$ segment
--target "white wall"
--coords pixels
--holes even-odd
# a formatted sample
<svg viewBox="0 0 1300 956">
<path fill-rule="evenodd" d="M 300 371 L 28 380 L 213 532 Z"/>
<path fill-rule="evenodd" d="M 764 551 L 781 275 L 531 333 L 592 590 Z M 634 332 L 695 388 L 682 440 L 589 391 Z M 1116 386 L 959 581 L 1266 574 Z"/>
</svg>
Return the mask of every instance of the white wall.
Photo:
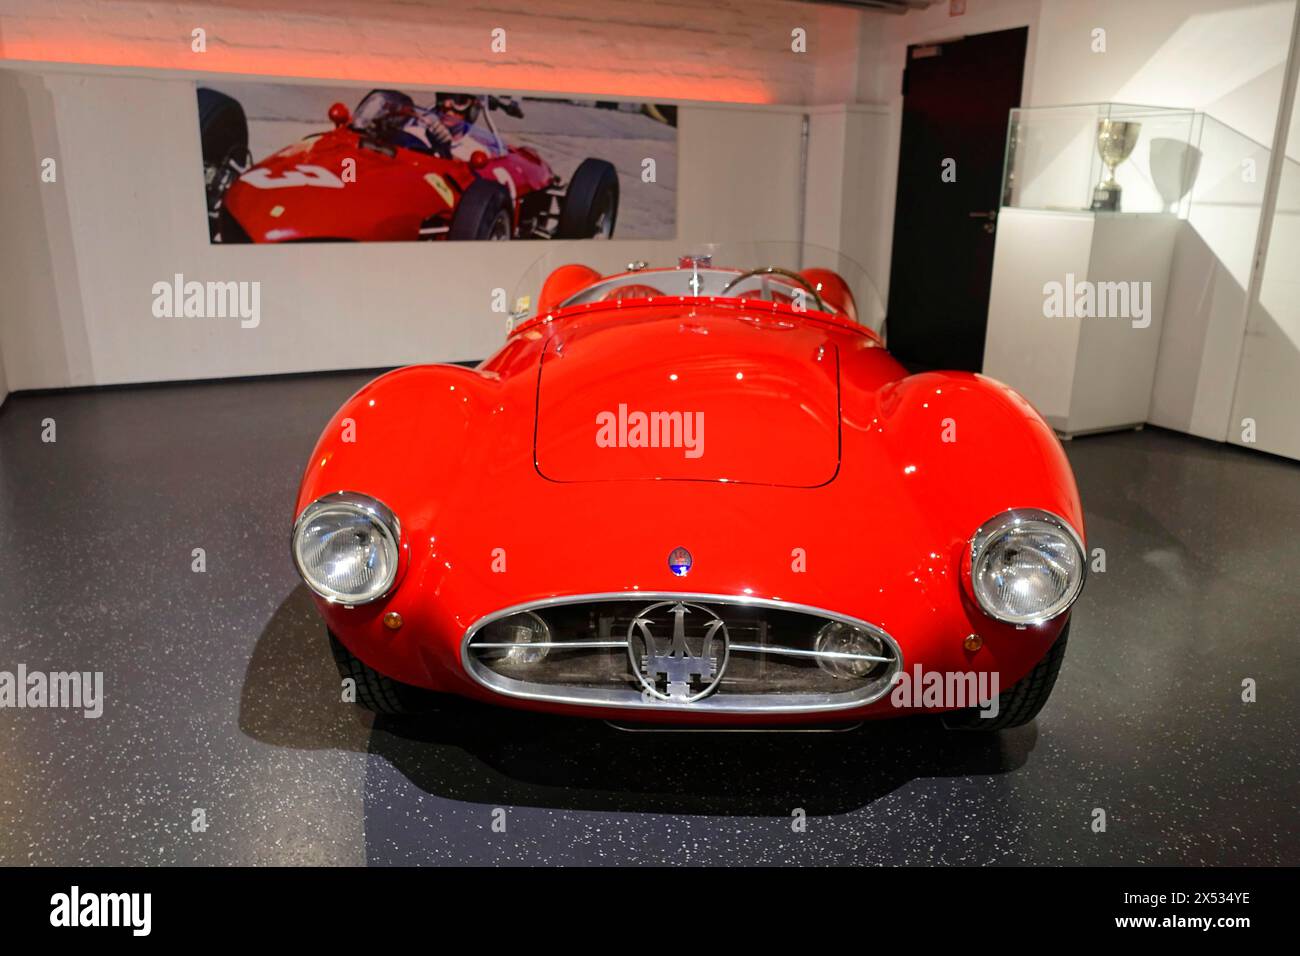
<svg viewBox="0 0 1300 956">
<path fill-rule="evenodd" d="M 919 12 L 878 20 L 875 51 L 865 50 L 876 64 L 861 92 L 890 110 L 890 138 L 880 145 L 885 161 L 892 163 L 885 180 L 888 220 L 880 228 L 891 231 L 902 106 L 901 79 L 908 45 L 1024 26 L 1030 27 L 1022 102 L 1029 107 L 1111 101 L 1202 110 L 1266 145 L 1271 138 L 1281 86 L 1293 0 L 1077 0 L 968 0 L 966 15 L 950 18 L 946 2 Z M 1098 27 L 1106 30 L 1106 52 L 1092 53 L 1092 31 Z"/>
<path fill-rule="evenodd" d="M 1245 301 L 1269 145 L 1279 101 L 1294 0 L 968 0 L 966 16 L 949 17 L 949 4 L 873 22 L 876 70 L 861 76 L 860 90 L 889 109 L 889 136 L 865 163 L 886 169 L 879 205 L 886 213 L 877 224 L 885 249 L 892 229 L 902 103 L 900 84 L 907 45 L 1021 26 L 1029 26 L 1023 105 L 1040 106 L 1112 101 L 1201 110 L 1219 121 L 1207 126 L 1205 151 L 1218 159 L 1203 166 L 1192 198 L 1190 224 L 1176 249 L 1149 421 L 1223 441 L 1227 433 L 1244 329 Z M 1257 159 L 1257 183 L 1242 184 L 1241 160 Z M 1106 52 L 1092 51 L 1093 30 L 1105 29 Z M 887 266 L 880 283 L 887 296 Z"/>
<path fill-rule="evenodd" d="M 40 164 L 45 157 L 59 159 L 52 99 L 39 81 L 0 70 L 0 168 L 6 173 L 0 180 L 0 207 L 6 211 L 5 227 L 0 233 L 0 329 L 8 386 L 11 391 L 26 387 L 34 365 L 37 373 L 30 381 L 47 381 L 62 385 L 90 384 L 88 344 L 81 316 L 81 292 L 75 271 L 68 271 L 73 259 L 67 190 L 56 184 L 41 189 Z"/>
<path fill-rule="evenodd" d="M 798 104 L 851 102 L 856 97 L 860 21 L 887 17 L 836 6 L 773 0 L 505 0 L 135 0 L 0 0 L 0 59 L 215 73 L 261 74 L 407 86 L 536 90 L 607 95 L 614 98 Z M 791 51 L 791 30 L 806 32 L 807 53 Z M 206 29 L 206 52 L 193 52 L 191 31 Z M 505 50 L 492 49 L 492 30 L 504 30 Z"/>
<path fill-rule="evenodd" d="M 1193 189 L 1189 222 L 1176 247 L 1149 422 L 1218 440 L 1226 439 L 1245 326 L 1246 295 L 1257 232 L 1268 153 L 1281 93 L 1290 28 L 1295 8 L 1294 0 L 1189 0 L 1134 3 L 1123 0 L 1043 0 L 1031 104 L 1109 101 L 1196 109 L 1210 116 L 1200 139 L 1203 162 Z M 1106 53 L 1093 53 L 1089 43 L 1094 28 L 1106 29 Z M 1243 181 L 1242 162 L 1254 159 L 1258 171 L 1254 182 Z"/>
<path fill-rule="evenodd" d="M 875 287 L 874 302 L 865 301 L 860 291 L 858 304 L 859 319 L 877 328 L 884 315 L 883 282 L 887 279 L 891 237 L 877 227 L 887 215 L 884 208 L 886 172 L 884 163 L 879 160 L 878 147 L 889 135 L 889 113 L 882 106 L 854 105 L 812 108 L 809 113 L 808 171 L 804 241 L 837 251 L 864 268 Z"/>
<path fill-rule="evenodd" d="M 260 1 L 62 0 L 57 5 L 0 0 L 0 133 L 0 134 L 6 177 L 0 180 L 0 204 L 27 228 L 0 235 L 0 332 L 9 389 L 209 377 L 478 358 L 490 353 L 503 337 L 504 319 L 488 310 L 493 288 L 510 288 L 536 256 L 560 254 L 561 244 L 518 243 L 492 249 L 458 244 L 321 245 L 271 248 L 211 247 L 205 238 L 193 82 L 204 77 L 302 78 L 302 82 L 385 84 L 418 90 L 445 87 L 679 101 L 678 241 L 659 245 L 616 242 L 603 255 L 661 260 L 688 244 L 720 239 L 795 239 L 799 220 L 799 130 L 808 104 L 851 102 L 863 84 L 861 48 L 885 14 L 775 0 L 608 0 L 596 6 L 583 0 L 428 0 L 264 0 Z M 232 321 L 154 319 L 150 287 L 179 272 L 188 279 L 261 282 L 263 324 L 249 331 Z M 875 233 L 857 226 L 858 256 L 884 256 Z M 58 160 L 58 184 L 38 182 L 39 163 L 46 156 Z M 192 51 L 191 30 L 206 30 L 207 51 Z M 492 50 L 492 30 L 505 29 L 506 51 Z M 806 33 L 807 52 L 793 52 L 791 32 Z M 854 224 L 837 230 L 853 240 Z"/>
<path fill-rule="evenodd" d="M 965 17 L 949 17 L 947 2 L 899 16 L 769 0 L 700 5 L 686 0 L 525 3 L 521 0 L 472 0 L 414 5 L 396 0 L 266 0 L 260 3 L 66 0 L 56 5 L 0 0 L 0 59 L 101 63 L 128 69 L 70 72 L 28 63 L 26 76 L 0 70 L 0 153 L 7 171 L 0 194 L 8 219 L 26 227 L 0 237 L 0 332 L 9 389 L 482 357 L 501 339 L 501 318 L 485 310 L 489 289 L 511 281 L 541 249 L 532 243 L 494 252 L 490 260 L 470 246 L 211 248 L 202 231 L 202 209 L 190 82 L 195 75 L 266 74 L 434 86 L 450 81 L 469 87 L 790 105 L 767 112 L 701 103 L 681 113 L 678 246 L 712 238 L 793 238 L 797 216 L 797 121 L 810 114 L 806 239 L 838 247 L 865 266 L 887 297 L 902 101 L 899 88 L 907 44 L 1028 25 L 1025 104 L 1120 100 L 1196 108 L 1267 142 L 1277 100 L 1290 0 L 969 0 Z M 1213 437 L 1224 438 L 1236 375 L 1258 203 L 1240 192 L 1228 166 L 1201 172 L 1189 230 L 1176 253 L 1150 420 Z M 176 271 L 197 279 L 249 278 L 264 282 L 264 327 L 251 331 L 211 324 L 167 325 L 147 313 L 149 285 Z M 60 159 L 59 187 L 41 186 L 32 178 L 45 155 Z M 499 24 L 508 30 L 508 53 L 491 54 L 486 33 Z M 192 54 L 188 34 L 196 24 L 208 28 L 208 53 Z M 808 30 L 808 53 L 792 53 L 788 37 L 794 27 Z M 1107 53 L 1091 52 L 1095 27 L 1107 30 Z"/>
<path fill-rule="evenodd" d="M 505 334 L 504 316 L 490 311 L 494 288 L 512 289 L 529 264 L 543 254 L 559 255 L 558 243 L 507 243 L 490 246 L 460 243 L 309 244 L 275 247 L 210 245 L 207 237 L 193 80 L 52 72 L 30 76 L 0 70 L 0 116 L 6 176 L 0 183 L 0 200 L 28 228 L 6 229 L 0 237 L 0 284 L 7 292 L 0 319 L 10 389 L 18 389 L 244 375 L 483 358 L 496 349 Z M 797 238 L 800 108 L 686 106 L 679 113 L 678 241 L 655 243 L 616 241 L 606 251 L 586 242 L 569 247 L 575 256 L 598 254 L 663 262 L 689 243 L 730 239 Z M 243 329 L 235 319 L 154 318 L 152 286 L 177 273 L 192 281 L 260 281 L 262 318 L 257 329 Z M 49 156 L 58 161 L 57 183 L 40 183 L 41 160 Z"/>
<path fill-rule="evenodd" d="M 909 45 L 1025 26 L 1030 26 L 1029 45 L 1026 54 L 1025 103 L 1031 95 L 1036 57 L 1035 38 L 1041 0 L 968 0 L 966 15 L 949 17 L 949 3 L 939 3 L 924 10 L 878 20 L 873 39 L 877 46 L 869 53 L 875 68 L 864 72 L 860 93 L 886 108 L 888 119 L 885 135 L 871 144 L 872 152 L 863 155 L 855 165 L 883 170 L 875 205 L 881 212 L 874 226 L 878 236 L 876 244 L 887 250 L 892 248 L 903 104 L 901 85 Z M 878 283 L 882 297 L 888 298 L 889 260 L 887 255 L 878 266 Z"/>
<path fill-rule="evenodd" d="M 1044 0 L 1039 25 L 1032 105 L 1108 101 L 1196 109 L 1210 114 L 1254 139 L 1267 143 L 1272 135 L 1284 68 L 1293 0 L 1086 0 Z M 1106 52 L 1093 53 L 1090 34 L 1098 27 L 1106 30 Z"/>
<path fill-rule="evenodd" d="M 1271 151 L 1206 115 L 1200 134 L 1201 164 L 1192 192 L 1190 213 L 1180 232 L 1171 269 L 1170 291 L 1148 421 L 1155 424 L 1220 441 L 1228 435 L 1230 407 L 1238 372 L 1250 279 Z M 1254 179 L 1243 178 L 1243 163 L 1253 163 Z"/>
<path fill-rule="evenodd" d="M 1300 459 L 1300 89 L 1292 86 L 1293 103 L 1289 117 L 1275 211 L 1268 233 L 1258 295 L 1248 318 L 1227 439 L 1237 444 Z M 1292 83 L 1300 85 L 1300 75 Z"/>
</svg>

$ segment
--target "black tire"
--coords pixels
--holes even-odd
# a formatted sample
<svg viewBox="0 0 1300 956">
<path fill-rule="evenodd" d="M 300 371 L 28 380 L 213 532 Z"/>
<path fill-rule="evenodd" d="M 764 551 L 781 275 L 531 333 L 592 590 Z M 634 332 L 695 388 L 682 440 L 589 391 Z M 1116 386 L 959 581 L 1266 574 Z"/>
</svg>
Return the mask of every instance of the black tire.
<svg viewBox="0 0 1300 956">
<path fill-rule="evenodd" d="M 216 165 L 233 156 L 242 157 L 247 153 L 249 140 L 247 120 L 243 109 L 239 102 L 231 97 L 211 89 L 199 88 L 197 92 L 203 161 L 205 165 Z"/>
<path fill-rule="evenodd" d="M 980 708 L 966 708 L 941 715 L 944 724 L 949 730 L 997 731 L 1021 726 L 1033 720 L 1048 701 L 1056 681 L 1065 654 L 1069 630 L 1069 622 L 1041 661 L 1021 681 L 999 694 L 997 717 L 982 718 Z"/>
<path fill-rule="evenodd" d="M 388 715 L 413 715 L 427 713 L 437 708 L 439 696 L 433 692 L 399 682 L 371 668 L 348 650 L 332 633 L 328 631 L 332 652 L 341 678 L 355 681 L 357 703 L 376 713 Z"/>
<path fill-rule="evenodd" d="M 199 88 L 197 94 L 210 240 L 226 242 L 249 241 L 246 232 L 227 214 L 223 216 L 224 195 L 241 171 L 251 163 L 248 147 L 248 127 L 244 110 L 237 100 L 211 89 Z"/>
<path fill-rule="evenodd" d="M 481 179 L 471 184 L 462 197 L 455 211 L 447 237 L 452 240 L 510 239 L 513 231 L 512 211 L 509 192 L 502 184 Z"/>
<path fill-rule="evenodd" d="M 587 158 L 578 166 L 567 188 L 555 237 L 561 239 L 580 239 L 591 238 L 599 233 L 612 238 L 618 210 L 619 188 L 617 172 L 612 164 L 604 160 Z M 602 215 L 607 216 L 607 220 L 601 220 Z"/>
</svg>

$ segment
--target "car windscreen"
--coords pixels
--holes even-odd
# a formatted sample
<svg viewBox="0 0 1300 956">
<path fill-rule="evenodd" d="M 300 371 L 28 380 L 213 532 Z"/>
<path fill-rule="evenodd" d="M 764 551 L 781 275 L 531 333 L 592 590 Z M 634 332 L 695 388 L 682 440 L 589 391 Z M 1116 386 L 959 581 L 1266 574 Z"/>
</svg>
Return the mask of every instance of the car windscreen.
<svg viewBox="0 0 1300 956">
<path fill-rule="evenodd" d="M 828 288 L 838 278 L 851 296 L 853 319 L 876 332 L 883 324 L 884 308 L 873 282 L 862 267 L 836 251 L 806 243 L 753 241 L 696 245 L 675 248 L 675 243 L 567 243 L 548 250 L 523 273 L 511 299 L 511 318 L 516 324 L 535 316 L 546 277 L 562 265 L 585 265 L 603 277 L 559 302 L 547 303 L 552 308 L 604 301 L 670 296 L 731 297 L 778 302 L 799 310 L 845 313 L 834 305 L 836 298 Z"/>
<path fill-rule="evenodd" d="M 390 134 L 401 128 L 407 114 L 412 110 L 413 103 L 410 97 L 397 91 L 375 90 L 366 95 L 358 105 L 352 116 L 350 125 L 354 130 L 382 137 Z"/>
</svg>

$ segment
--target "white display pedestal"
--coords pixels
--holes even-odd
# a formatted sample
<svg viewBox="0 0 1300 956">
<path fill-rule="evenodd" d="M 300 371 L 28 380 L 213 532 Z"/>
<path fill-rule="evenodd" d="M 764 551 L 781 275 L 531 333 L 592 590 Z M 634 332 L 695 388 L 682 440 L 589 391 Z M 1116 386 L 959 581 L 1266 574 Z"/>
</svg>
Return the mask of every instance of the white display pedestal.
<svg viewBox="0 0 1300 956">
<path fill-rule="evenodd" d="M 1065 436 L 1137 426 L 1147 421 L 1172 255 L 1180 220 L 1172 214 L 1136 214 L 1033 210 L 1003 207 L 999 213 L 983 368 L 983 373 L 1008 384 L 1025 396 L 1057 431 Z M 1089 308 L 1088 295 L 1092 300 L 1092 318 L 1076 314 Z M 1128 316 L 1102 317 L 1113 311 L 1128 311 Z M 1048 316 L 1058 303 L 1063 314 Z M 1136 312 L 1139 304 L 1150 325 Z"/>
</svg>

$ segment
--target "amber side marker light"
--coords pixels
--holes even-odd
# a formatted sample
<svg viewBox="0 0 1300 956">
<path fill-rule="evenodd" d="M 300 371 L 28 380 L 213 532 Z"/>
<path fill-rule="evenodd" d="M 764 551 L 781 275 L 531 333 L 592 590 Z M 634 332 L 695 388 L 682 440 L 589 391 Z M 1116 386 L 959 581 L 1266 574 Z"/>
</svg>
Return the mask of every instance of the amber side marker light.
<svg viewBox="0 0 1300 956">
<path fill-rule="evenodd" d="M 389 611 L 383 615 L 382 619 L 384 626 L 391 630 L 395 631 L 401 628 L 403 624 L 403 620 L 401 615 L 394 611 Z"/>
<path fill-rule="evenodd" d="M 983 640 L 981 636 L 973 632 L 964 638 L 963 645 L 968 652 L 975 652 L 981 649 L 983 645 Z"/>
</svg>

